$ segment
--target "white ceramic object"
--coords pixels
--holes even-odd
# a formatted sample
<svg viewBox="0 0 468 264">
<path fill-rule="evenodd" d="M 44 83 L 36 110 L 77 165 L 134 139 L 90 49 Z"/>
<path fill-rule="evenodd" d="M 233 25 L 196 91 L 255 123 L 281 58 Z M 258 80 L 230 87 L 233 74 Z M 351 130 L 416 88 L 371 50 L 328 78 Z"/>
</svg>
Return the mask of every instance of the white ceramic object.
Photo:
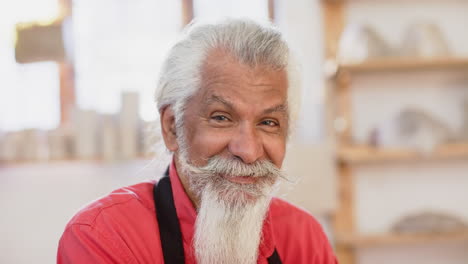
<svg viewBox="0 0 468 264">
<path fill-rule="evenodd" d="M 349 24 L 345 29 L 341 37 L 338 49 L 338 63 L 359 63 L 366 60 L 380 58 L 390 56 L 393 54 L 392 50 L 382 37 L 371 26 L 363 24 Z"/>
<path fill-rule="evenodd" d="M 10 162 L 17 161 L 22 159 L 21 152 L 22 154 L 22 148 L 21 144 L 22 140 L 22 134 L 18 132 L 9 132 L 11 133 L 6 133 L 3 137 L 2 142 L 2 146 L 0 156 L 1 154 L 1 160 L 8 162 Z"/>
<path fill-rule="evenodd" d="M 405 33 L 399 53 L 403 56 L 410 57 L 432 58 L 435 57 L 445 57 L 450 56 L 450 51 L 449 46 L 441 30 L 437 25 L 433 23 L 428 22 L 426 23 L 415 23 L 409 26 Z"/>
<path fill-rule="evenodd" d="M 139 117 L 138 113 L 139 105 L 139 100 L 138 93 L 130 92 L 126 92 L 122 94 L 122 106 L 120 114 L 120 136 L 120 154 L 123 159 L 132 159 L 136 158 L 139 152 L 139 144 L 138 140 L 139 128 Z"/>
<path fill-rule="evenodd" d="M 99 133 L 100 153 L 102 159 L 106 161 L 115 161 L 118 157 L 118 129 L 116 117 L 113 115 L 103 115 L 100 117 L 101 121 L 101 125 Z"/>
<path fill-rule="evenodd" d="M 429 211 L 408 215 L 399 220 L 393 225 L 392 230 L 393 232 L 400 233 L 416 234 L 419 233 L 438 233 L 455 232 L 460 231 L 467 230 L 468 226 L 463 220 L 456 216 L 440 212 L 434 212 Z"/>
<path fill-rule="evenodd" d="M 377 146 L 384 148 L 406 148 L 413 149 L 423 154 L 428 154 L 434 151 L 435 147 L 453 140 L 454 134 L 448 126 L 425 111 L 418 109 L 405 109 L 389 120 L 384 121 L 377 129 Z"/>
<path fill-rule="evenodd" d="M 98 156 L 97 149 L 97 128 L 98 130 L 97 114 L 95 111 L 89 110 L 76 110 L 75 115 L 74 129 L 75 149 L 75 153 L 77 158 L 82 159 L 92 159 Z"/>
<path fill-rule="evenodd" d="M 44 161 L 48 159 L 49 153 L 47 139 L 47 135 L 45 132 L 35 129 L 27 129 L 22 132 L 23 143 L 22 141 L 23 149 L 23 159 L 29 161 Z"/>
<path fill-rule="evenodd" d="M 66 129 L 61 128 L 57 128 L 48 132 L 49 154 L 49 159 L 52 160 L 62 160 L 66 159 L 71 158 L 71 154 L 69 150 L 69 136 Z"/>
</svg>

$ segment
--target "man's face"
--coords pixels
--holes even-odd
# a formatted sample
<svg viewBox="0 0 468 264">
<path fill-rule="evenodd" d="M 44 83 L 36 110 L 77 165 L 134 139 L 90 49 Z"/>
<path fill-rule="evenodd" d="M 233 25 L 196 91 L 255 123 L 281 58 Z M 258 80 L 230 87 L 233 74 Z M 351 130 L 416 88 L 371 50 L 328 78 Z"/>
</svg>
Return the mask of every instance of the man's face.
<svg viewBox="0 0 468 264">
<path fill-rule="evenodd" d="M 286 141 L 288 129 L 287 88 L 288 82 L 286 72 L 271 69 L 263 66 L 252 67 L 238 63 L 231 55 L 221 51 L 214 51 L 208 56 L 205 64 L 202 69 L 201 88 L 188 102 L 184 117 L 184 128 L 189 162 L 196 166 L 203 166 L 214 156 L 239 160 L 246 164 L 251 164 L 257 161 L 269 160 L 280 169 L 284 158 Z M 238 183 L 254 183 L 255 178 L 249 177 L 235 177 L 228 180 Z"/>
<path fill-rule="evenodd" d="M 183 120 L 184 128 L 177 133 L 176 163 L 183 173 L 181 179 L 193 201 L 198 204 L 198 212 L 195 227 L 194 245 L 198 263 L 256 263 L 264 218 L 268 209 L 274 185 L 277 179 L 283 176 L 279 169 L 283 163 L 288 126 L 287 93 L 287 74 L 283 71 L 276 71 L 266 67 L 259 66 L 254 68 L 241 64 L 226 53 L 217 51 L 210 53 L 202 69 L 201 88 L 187 103 Z"/>
</svg>

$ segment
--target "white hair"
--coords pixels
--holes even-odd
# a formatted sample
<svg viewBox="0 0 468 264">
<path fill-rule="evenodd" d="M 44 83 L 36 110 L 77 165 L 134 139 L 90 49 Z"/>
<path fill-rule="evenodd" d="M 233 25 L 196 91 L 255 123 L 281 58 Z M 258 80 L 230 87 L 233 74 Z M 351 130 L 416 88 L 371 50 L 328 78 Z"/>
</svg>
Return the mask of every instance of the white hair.
<svg viewBox="0 0 468 264">
<path fill-rule="evenodd" d="M 160 113 L 166 106 L 171 106 L 174 112 L 177 130 L 180 130 L 183 124 L 183 115 L 187 101 L 201 86 L 201 70 L 208 54 L 215 49 L 220 48 L 234 56 L 241 63 L 254 67 L 259 65 L 269 67 L 276 70 L 286 70 L 288 75 L 288 103 L 289 115 L 291 122 L 296 119 L 299 106 L 299 89 L 295 66 L 291 58 L 289 47 L 279 31 L 272 25 L 268 23 L 262 24 L 246 19 L 228 19 L 218 23 L 210 24 L 191 23 L 184 31 L 181 38 L 170 50 L 161 70 L 156 97 L 157 106 Z"/>
</svg>

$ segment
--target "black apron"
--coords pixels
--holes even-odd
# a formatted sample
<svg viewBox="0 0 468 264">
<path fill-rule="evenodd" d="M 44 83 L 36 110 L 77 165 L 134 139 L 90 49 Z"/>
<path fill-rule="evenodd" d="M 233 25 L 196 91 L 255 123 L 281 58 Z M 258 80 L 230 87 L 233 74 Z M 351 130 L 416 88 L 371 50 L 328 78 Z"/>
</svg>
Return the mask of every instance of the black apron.
<svg viewBox="0 0 468 264">
<path fill-rule="evenodd" d="M 172 190 L 169 175 L 169 170 L 167 170 L 163 178 L 156 183 L 153 189 L 154 198 L 156 209 L 156 215 L 159 226 L 161 243 L 164 259 L 164 263 L 169 264 L 185 264 L 184 250 L 182 240 L 182 235 L 174 203 Z M 282 263 L 276 249 L 275 249 L 272 255 L 267 259 L 269 264 L 280 264 Z"/>
</svg>

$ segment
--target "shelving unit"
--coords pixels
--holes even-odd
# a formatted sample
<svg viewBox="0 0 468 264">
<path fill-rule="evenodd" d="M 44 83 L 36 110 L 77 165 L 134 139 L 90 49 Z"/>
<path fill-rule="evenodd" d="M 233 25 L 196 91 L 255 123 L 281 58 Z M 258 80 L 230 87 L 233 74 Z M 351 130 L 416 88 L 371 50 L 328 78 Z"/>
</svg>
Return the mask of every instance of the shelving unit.
<svg viewBox="0 0 468 264">
<path fill-rule="evenodd" d="M 4 161 L 0 161 L 0 167 L 13 167 L 25 165 L 29 165 L 48 164 L 48 165 L 55 164 L 81 164 L 79 163 L 86 164 L 107 164 L 122 163 L 142 161 L 150 161 L 154 159 L 154 155 L 140 155 L 132 159 L 122 159 L 106 160 L 102 158 L 89 158 L 85 159 L 81 158 L 80 159 L 76 158 L 63 159 L 41 160 L 36 160 Z"/>
<path fill-rule="evenodd" d="M 344 163 L 351 164 L 373 163 L 378 162 L 406 162 L 434 160 L 461 159 L 468 159 L 468 143 L 462 144 L 450 144 L 439 146 L 431 153 L 419 153 L 413 150 L 393 148 L 394 149 L 383 149 L 370 146 L 360 145 L 340 147 L 337 151 L 337 155 L 339 160 Z"/>
<path fill-rule="evenodd" d="M 415 71 L 426 70 L 441 70 L 464 69 L 468 69 L 468 58 L 452 58 L 448 57 L 446 58 L 424 59 L 393 58 L 375 60 L 371 60 L 360 63 L 350 64 L 342 64 L 338 65 L 338 71 L 345 71 L 353 73 L 365 72 L 384 71 L 404 71 L 411 70 Z"/>
<path fill-rule="evenodd" d="M 382 234 L 358 235 L 344 235 L 338 238 L 339 243 L 347 246 L 351 248 L 368 247 L 382 246 L 393 245 L 417 245 L 423 243 L 431 243 L 446 242 L 459 241 L 464 242 L 468 241 L 468 230 L 461 232 L 438 233 L 428 234 L 394 234 L 390 233 Z"/>
<path fill-rule="evenodd" d="M 336 166 L 338 174 L 338 207 L 333 216 L 333 227 L 336 239 L 335 250 L 340 264 L 357 264 L 356 249 L 379 246 L 396 245 L 416 245 L 425 243 L 454 241 L 459 242 L 468 242 L 468 230 L 454 233 L 412 234 L 396 234 L 392 233 L 370 234 L 362 234 L 357 230 L 355 205 L 356 201 L 354 171 L 354 166 L 367 164 L 386 165 L 397 163 L 428 161 L 463 160 L 468 160 L 468 142 L 449 144 L 439 146 L 430 153 L 419 153 L 413 150 L 397 148 L 378 148 L 373 146 L 356 144 L 352 139 L 352 110 L 351 81 L 355 74 L 372 73 L 399 72 L 403 71 L 409 74 L 421 71 L 463 71 L 468 70 L 468 58 L 445 57 L 430 59 L 397 57 L 393 58 L 377 59 L 354 64 L 344 64 L 336 63 L 336 57 L 339 39 L 346 23 L 345 18 L 346 3 L 352 0 L 321 0 L 324 22 L 325 52 L 326 56 L 325 71 L 328 76 L 326 87 L 326 96 L 327 132 L 335 139 L 336 153 Z"/>
</svg>

